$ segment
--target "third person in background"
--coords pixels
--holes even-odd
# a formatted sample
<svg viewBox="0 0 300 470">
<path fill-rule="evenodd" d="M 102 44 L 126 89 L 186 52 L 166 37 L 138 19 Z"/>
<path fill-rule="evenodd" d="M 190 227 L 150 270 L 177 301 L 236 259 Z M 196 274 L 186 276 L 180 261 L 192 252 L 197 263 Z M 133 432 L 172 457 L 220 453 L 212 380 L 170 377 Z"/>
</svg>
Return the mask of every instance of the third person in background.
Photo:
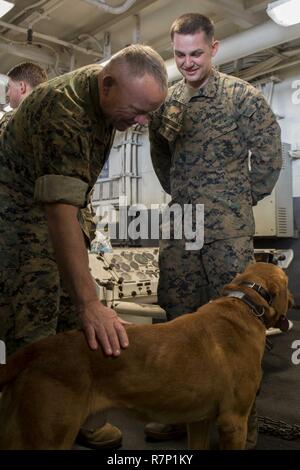
<svg viewBox="0 0 300 470">
<path fill-rule="evenodd" d="M 10 119 L 15 111 L 21 103 L 30 93 L 34 88 L 48 79 L 47 74 L 43 68 L 32 62 L 23 62 L 11 68 L 7 74 L 9 78 L 6 92 L 8 103 L 13 110 L 5 113 L 0 121 L 0 134 L 5 127 L 7 123 Z"/>
</svg>

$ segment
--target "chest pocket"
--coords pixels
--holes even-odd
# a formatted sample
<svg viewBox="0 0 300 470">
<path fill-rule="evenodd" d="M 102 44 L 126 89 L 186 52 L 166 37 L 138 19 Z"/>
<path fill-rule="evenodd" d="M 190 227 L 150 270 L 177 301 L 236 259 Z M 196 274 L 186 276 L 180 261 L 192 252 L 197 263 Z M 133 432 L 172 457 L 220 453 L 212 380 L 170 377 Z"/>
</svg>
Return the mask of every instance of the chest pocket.
<svg viewBox="0 0 300 470">
<path fill-rule="evenodd" d="M 216 139 L 220 139 L 224 138 L 225 139 L 230 138 L 233 136 L 227 134 L 232 134 L 234 131 L 238 129 L 237 123 L 234 121 L 229 119 L 225 121 L 223 117 L 223 120 L 219 122 L 216 122 L 212 125 L 208 125 L 207 127 L 204 123 L 204 128 L 205 142 L 209 142 L 214 140 Z"/>
<path fill-rule="evenodd" d="M 208 170 L 214 170 L 217 168 L 221 170 L 238 154 L 241 146 L 239 129 L 235 118 L 228 113 L 223 106 L 213 106 L 208 100 L 203 103 L 191 103 L 185 118 L 184 133 L 183 140 L 183 147 L 178 150 L 178 154 L 185 154 L 185 158 L 191 165 L 200 164 L 201 171 Z"/>
<path fill-rule="evenodd" d="M 207 99 L 203 100 L 191 101 L 188 108 L 185 118 L 185 137 L 201 144 L 208 143 L 223 136 L 232 137 L 227 135 L 234 132 L 238 127 L 235 117 L 222 103 L 214 103 Z"/>
</svg>

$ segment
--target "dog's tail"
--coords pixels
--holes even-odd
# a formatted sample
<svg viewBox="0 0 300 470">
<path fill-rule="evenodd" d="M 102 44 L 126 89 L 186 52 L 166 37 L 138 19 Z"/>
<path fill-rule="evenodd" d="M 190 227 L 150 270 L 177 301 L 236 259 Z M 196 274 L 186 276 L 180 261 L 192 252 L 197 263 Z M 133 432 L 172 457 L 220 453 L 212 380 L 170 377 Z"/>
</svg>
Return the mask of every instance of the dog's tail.
<svg viewBox="0 0 300 470">
<path fill-rule="evenodd" d="M 19 350 L 11 356 L 9 358 L 6 364 L 0 364 L 0 392 L 4 386 L 15 379 L 20 372 L 26 368 L 28 364 L 36 358 L 40 353 L 40 347 L 39 350 L 35 347 L 35 342 Z"/>
</svg>

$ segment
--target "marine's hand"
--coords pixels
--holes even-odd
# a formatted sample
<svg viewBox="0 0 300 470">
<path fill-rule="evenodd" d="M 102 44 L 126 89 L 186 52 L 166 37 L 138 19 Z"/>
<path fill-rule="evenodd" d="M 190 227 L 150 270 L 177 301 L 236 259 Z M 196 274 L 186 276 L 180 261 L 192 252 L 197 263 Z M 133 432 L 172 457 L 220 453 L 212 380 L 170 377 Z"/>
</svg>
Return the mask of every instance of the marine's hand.
<svg viewBox="0 0 300 470">
<path fill-rule="evenodd" d="M 100 344 L 107 355 L 119 356 L 121 352 L 121 348 L 126 348 L 129 344 L 127 333 L 123 325 L 127 323 L 118 317 L 114 310 L 101 304 L 98 300 L 94 300 L 82 305 L 78 308 L 85 336 L 90 348 L 94 350 L 98 349 L 98 343 Z"/>
</svg>

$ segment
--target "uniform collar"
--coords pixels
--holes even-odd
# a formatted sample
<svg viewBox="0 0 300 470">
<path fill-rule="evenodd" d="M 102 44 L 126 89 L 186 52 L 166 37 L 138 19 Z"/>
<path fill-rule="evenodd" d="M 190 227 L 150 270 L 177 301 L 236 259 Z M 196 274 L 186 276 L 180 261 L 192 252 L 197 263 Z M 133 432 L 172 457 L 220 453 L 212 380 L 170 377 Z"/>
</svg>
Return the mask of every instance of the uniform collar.
<svg viewBox="0 0 300 470">
<path fill-rule="evenodd" d="M 206 97 L 211 98 L 215 97 L 217 93 L 219 80 L 219 73 L 213 66 L 209 77 L 207 83 L 206 81 L 205 85 L 197 89 L 193 90 L 192 87 L 186 85 L 185 81 L 183 81 L 183 83 L 185 90 L 185 94 L 189 94 L 190 98 L 195 97 L 202 96 Z"/>
</svg>

